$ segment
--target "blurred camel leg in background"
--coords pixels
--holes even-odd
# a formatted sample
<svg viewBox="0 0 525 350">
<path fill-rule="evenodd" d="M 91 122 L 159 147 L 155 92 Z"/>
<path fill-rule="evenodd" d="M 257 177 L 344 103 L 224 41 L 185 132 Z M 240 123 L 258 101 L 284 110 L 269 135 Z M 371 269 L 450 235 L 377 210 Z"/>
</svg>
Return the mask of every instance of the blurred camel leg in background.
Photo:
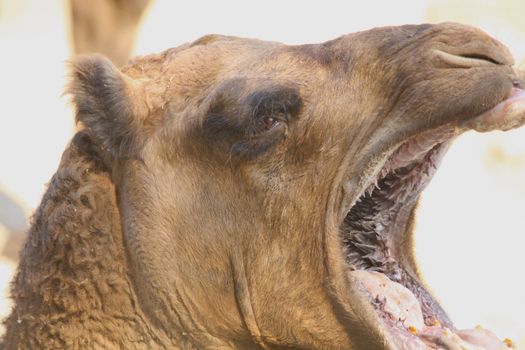
<svg viewBox="0 0 525 350">
<path fill-rule="evenodd" d="M 0 190 L 0 223 L 7 233 L 0 256 L 7 258 L 14 261 L 18 260 L 18 256 L 26 237 L 26 232 L 28 227 L 27 220 L 27 213 L 22 204 L 18 203 L 17 201 L 2 190 Z"/>
<path fill-rule="evenodd" d="M 71 18 L 73 45 L 73 52 L 77 54 L 97 52 L 103 54 L 109 58 L 118 66 L 124 65 L 130 56 L 134 47 L 136 35 L 140 25 L 142 16 L 152 0 L 70 0 L 72 18 Z"/>
</svg>

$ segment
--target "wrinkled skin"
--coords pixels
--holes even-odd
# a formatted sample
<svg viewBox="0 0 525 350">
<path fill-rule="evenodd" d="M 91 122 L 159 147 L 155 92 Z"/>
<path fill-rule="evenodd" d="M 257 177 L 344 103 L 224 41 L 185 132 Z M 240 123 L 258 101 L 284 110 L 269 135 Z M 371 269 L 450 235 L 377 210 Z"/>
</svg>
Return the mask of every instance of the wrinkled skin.
<svg viewBox="0 0 525 350">
<path fill-rule="evenodd" d="M 288 46 L 271 42 L 210 35 L 188 45 L 134 60 L 120 71 L 102 57 L 84 57 L 74 64 L 70 91 L 84 130 L 72 142 L 37 214 L 13 289 L 16 306 L 6 325 L 5 349 L 45 347 L 50 348 L 247 349 L 395 349 L 396 345 L 380 327 L 375 313 L 359 296 L 346 276 L 338 230 L 348 205 L 358 195 L 360 178 L 366 173 L 371 159 L 409 136 L 446 124 L 455 125 L 488 110 L 506 98 L 518 81 L 508 49 L 478 30 L 455 24 L 379 28 L 352 34 L 318 45 Z M 480 55 L 499 63 L 464 69 L 438 57 L 435 48 L 456 55 Z M 418 280 L 409 221 L 398 247 L 405 257 L 403 262 Z M 69 206 L 61 212 L 70 222 L 59 224 L 61 217 L 52 210 L 67 197 Z M 85 241 L 65 244 L 74 232 L 83 232 L 88 227 Z M 64 187 L 68 177 L 81 178 L 77 186 Z M 88 252 L 91 246 L 99 249 L 80 255 L 78 265 L 72 252 Z M 59 281 L 51 284 L 50 270 Z M 55 252 L 64 243 L 59 258 Z"/>
</svg>

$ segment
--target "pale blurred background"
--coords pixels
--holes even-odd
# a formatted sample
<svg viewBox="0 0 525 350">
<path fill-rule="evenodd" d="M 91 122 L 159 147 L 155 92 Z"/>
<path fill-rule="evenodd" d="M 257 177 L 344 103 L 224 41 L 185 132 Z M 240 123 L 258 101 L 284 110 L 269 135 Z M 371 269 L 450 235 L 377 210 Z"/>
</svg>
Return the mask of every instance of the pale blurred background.
<svg viewBox="0 0 525 350">
<path fill-rule="evenodd" d="M 423 197 L 419 212 L 417 230 L 417 250 L 422 269 L 434 291 L 459 328 L 468 328 L 480 324 L 496 332 L 497 336 L 511 338 L 525 350 L 525 129 L 504 133 L 497 132 L 486 134 L 466 133 L 455 143 Z M 57 167 L 62 152 L 74 131 L 72 112 L 62 94 L 66 79 L 65 64 L 73 51 L 70 32 L 71 4 L 64 0 L 0 0 L 0 253 L 0 318 L 8 313 L 10 302 L 7 296 L 7 285 L 12 276 L 18 249 L 27 225 L 27 218 L 37 206 L 48 181 Z M 519 64 L 525 60 L 525 4 L 524 0 L 462 1 L 443 0 L 351 1 L 285 1 L 267 0 L 263 2 L 237 1 L 189 1 L 155 0 L 145 13 L 133 53 L 144 54 L 163 50 L 197 38 L 209 32 L 281 41 L 292 44 L 324 41 L 346 33 L 384 25 L 429 22 L 456 21 L 480 27 L 509 46 Z M 95 4 L 89 0 L 84 0 L 84 4 Z"/>
</svg>

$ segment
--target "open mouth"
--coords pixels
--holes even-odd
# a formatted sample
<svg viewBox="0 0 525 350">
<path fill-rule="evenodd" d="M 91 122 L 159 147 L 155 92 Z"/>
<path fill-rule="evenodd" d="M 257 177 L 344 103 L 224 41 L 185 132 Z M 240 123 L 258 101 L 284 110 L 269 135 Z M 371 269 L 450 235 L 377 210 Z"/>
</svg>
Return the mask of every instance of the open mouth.
<svg viewBox="0 0 525 350">
<path fill-rule="evenodd" d="M 453 139 L 461 132 L 472 129 L 483 131 L 511 129 L 525 124 L 525 91 L 514 87 L 507 98 L 490 110 L 459 125 L 447 125 L 423 132 L 406 140 L 392 149 L 368 176 L 358 197 L 354 201 L 340 226 L 340 231 L 347 272 L 351 281 L 358 284 L 358 288 L 374 309 L 386 330 L 400 349 L 507 349 L 513 347 L 511 340 L 500 341 L 492 332 L 479 327 L 469 330 L 457 330 L 436 301 L 419 280 L 415 265 L 411 260 L 411 243 L 406 233 L 412 212 L 419 196 L 431 179 Z"/>
</svg>

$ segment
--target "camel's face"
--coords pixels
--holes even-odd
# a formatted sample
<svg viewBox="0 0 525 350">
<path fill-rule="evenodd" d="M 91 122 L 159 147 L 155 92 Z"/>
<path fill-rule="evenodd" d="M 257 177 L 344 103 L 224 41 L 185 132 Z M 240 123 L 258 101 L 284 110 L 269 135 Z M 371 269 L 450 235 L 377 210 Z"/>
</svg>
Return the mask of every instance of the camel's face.
<svg viewBox="0 0 525 350">
<path fill-rule="evenodd" d="M 395 348 L 417 349 L 444 341 L 445 332 L 435 325 L 453 326 L 421 281 L 413 254 L 411 223 L 417 198 L 435 170 L 448 144 L 459 133 L 470 128 L 485 130 L 517 127 L 521 93 L 510 55 L 502 45 L 475 29 L 453 24 L 382 28 L 350 35 L 319 45 L 294 46 L 226 37 L 206 37 L 189 46 L 135 60 L 118 75 L 106 62 L 87 61 L 77 66 L 79 117 L 99 141 L 114 169 L 125 238 L 135 291 L 145 312 L 154 324 L 179 337 L 181 333 L 198 347 L 226 345 L 245 349 L 254 343 L 271 348 L 287 347 L 304 349 Z M 103 89 L 115 90 L 110 98 L 97 95 L 113 118 L 95 119 L 88 104 L 82 96 L 91 79 Z M 399 300 L 402 309 L 416 299 L 423 309 L 394 310 L 388 306 Z"/>
</svg>

